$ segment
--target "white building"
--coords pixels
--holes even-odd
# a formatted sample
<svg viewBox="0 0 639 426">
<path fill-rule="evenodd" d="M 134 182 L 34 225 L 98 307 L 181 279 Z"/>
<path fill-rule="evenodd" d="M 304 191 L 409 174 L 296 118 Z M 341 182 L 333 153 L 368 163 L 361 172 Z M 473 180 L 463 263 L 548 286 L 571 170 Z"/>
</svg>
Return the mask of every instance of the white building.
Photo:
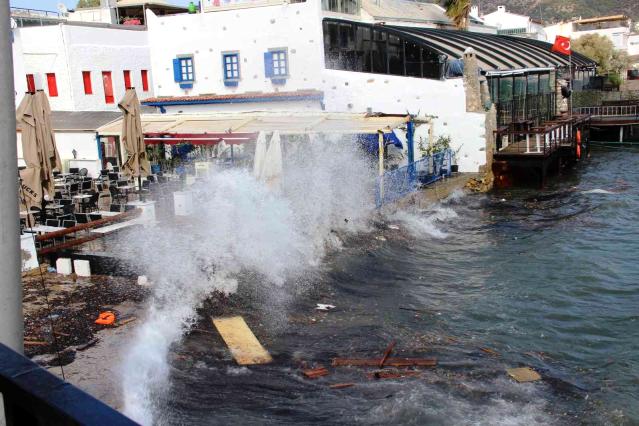
<svg viewBox="0 0 639 426">
<path fill-rule="evenodd" d="M 60 111 L 117 111 L 117 100 L 123 96 L 126 86 L 136 87 L 141 96 L 152 96 L 153 90 L 147 32 L 141 27 L 116 26 L 81 23 L 66 23 L 57 25 L 25 27 L 14 30 L 15 37 L 14 52 L 19 52 L 20 58 L 14 63 L 23 65 L 23 69 L 13 68 L 16 81 L 25 82 L 28 90 L 44 89 L 48 96 L 52 109 Z"/>
<path fill-rule="evenodd" d="M 543 24 L 539 21 L 533 19 L 529 16 L 508 12 L 505 6 L 498 6 L 497 11 L 483 15 L 482 18 L 486 25 L 496 27 L 499 34 L 506 35 L 511 35 L 531 38 L 544 41 L 550 41 L 545 33 Z"/>
<path fill-rule="evenodd" d="M 628 51 L 629 47 L 629 39 L 631 32 L 631 21 L 626 15 L 610 16 L 582 19 L 558 23 L 544 28 L 550 42 L 554 41 L 557 35 L 576 39 L 591 34 L 596 34 L 607 37 L 612 41 L 615 47 L 620 50 Z"/>
</svg>

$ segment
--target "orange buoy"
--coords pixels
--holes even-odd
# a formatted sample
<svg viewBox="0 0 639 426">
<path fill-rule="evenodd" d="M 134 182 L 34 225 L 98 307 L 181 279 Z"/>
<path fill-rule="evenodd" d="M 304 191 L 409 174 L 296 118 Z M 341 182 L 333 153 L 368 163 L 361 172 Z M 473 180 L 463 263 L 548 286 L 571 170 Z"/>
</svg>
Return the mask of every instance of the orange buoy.
<svg viewBox="0 0 639 426">
<path fill-rule="evenodd" d="M 580 130 L 577 130 L 576 135 L 576 141 L 578 145 L 580 145 L 582 141 L 581 132 Z"/>
<path fill-rule="evenodd" d="M 114 324 L 116 318 L 114 313 L 109 311 L 107 311 L 99 314 L 98 319 L 95 320 L 95 323 L 101 325 L 110 325 Z"/>
<path fill-rule="evenodd" d="M 577 159 L 580 159 L 581 157 L 581 144 L 579 143 L 577 143 L 576 148 L 576 155 Z"/>
</svg>

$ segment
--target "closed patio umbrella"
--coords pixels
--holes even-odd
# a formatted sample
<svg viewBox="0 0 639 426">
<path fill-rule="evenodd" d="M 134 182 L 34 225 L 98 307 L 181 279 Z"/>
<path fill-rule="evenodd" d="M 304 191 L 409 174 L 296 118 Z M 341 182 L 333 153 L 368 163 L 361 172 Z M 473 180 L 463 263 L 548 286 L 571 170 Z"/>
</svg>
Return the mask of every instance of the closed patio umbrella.
<svg viewBox="0 0 639 426">
<path fill-rule="evenodd" d="M 272 136 L 263 162 L 262 169 L 261 179 L 265 181 L 270 188 L 275 190 L 279 189 L 282 172 L 282 159 L 281 140 L 279 132 L 275 131 Z"/>
<path fill-rule="evenodd" d="M 124 146 L 128 156 L 127 160 L 123 166 L 123 172 L 130 176 L 135 177 L 149 176 L 150 171 L 150 164 L 147 158 L 144 142 L 144 137 L 142 129 L 140 113 L 140 104 L 135 89 L 127 89 L 126 93 L 118 105 L 123 113 L 123 122 L 121 135 Z"/>
<path fill-rule="evenodd" d="M 54 132 L 51 123 L 51 108 L 47 97 L 43 90 L 38 90 L 34 96 L 33 101 L 36 123 L 36 135 L 39 141 L 38 145 L 42 153 L 42 162 L 43 186 L 46 190 L 48 194 L 52 196 L 55 192 L 55 188 L 53 170 L 62 170 L 62 165 L 56 145 Z"/>
<path fill-rule="evenodd" d="M 263 172 L 263 165 L 267 150 L 267 142 L 265 133 L 262 130 L 258 135 L 256 142 L 256 146 L 254 158 L 253 169 L 253 175 L 256 179 L 260 180 Z"/>
<path fill-rule="evenodd" d="M 20 178 L 21 182 L 20 193 L 23 202 L 28 210 L 35 206 L 41 209 L 44 219 L 44 207 L 43 203 L 45 190 L 52 198 L 55 190 L 53 173 L 54 169 L 60 169 L 61 164 L 55 143 L 55 138 L 50 121 L 50 106 L 45 93 L 40 91 L 35 94 L 27 93 L 22 100 L 16 111 L 16 118 L 18 126 L 21 130 L 22 148 L 26 168 L 20 171 Z"/>
</svg>

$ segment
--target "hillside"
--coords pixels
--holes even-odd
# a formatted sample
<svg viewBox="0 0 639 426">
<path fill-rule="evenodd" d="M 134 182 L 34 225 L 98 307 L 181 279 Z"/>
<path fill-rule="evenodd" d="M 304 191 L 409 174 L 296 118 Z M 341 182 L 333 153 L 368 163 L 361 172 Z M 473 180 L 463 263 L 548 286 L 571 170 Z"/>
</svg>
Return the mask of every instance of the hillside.
<svg viewBox="0 0 639 426">
<path fill-rule="evenodd" d="M 639 8 L 637 4 L 637 0 L 511 0 L 507 1 L 501 0 L 481 0 L 472 2 L 475 4 L 480 4 L 482 13 L 489 13 L 495 11 L 499 5 L 506 5 L 507 10 L 514 13 L 519 13 L 532 16 L 536 19 L 542 18 L 544 22 L 551 23 L 575 17 L 579 17 L 588 18 L 598 16 L 621 14 L 629 15 L 635 22 L 639 21 Z"/>
</svg>

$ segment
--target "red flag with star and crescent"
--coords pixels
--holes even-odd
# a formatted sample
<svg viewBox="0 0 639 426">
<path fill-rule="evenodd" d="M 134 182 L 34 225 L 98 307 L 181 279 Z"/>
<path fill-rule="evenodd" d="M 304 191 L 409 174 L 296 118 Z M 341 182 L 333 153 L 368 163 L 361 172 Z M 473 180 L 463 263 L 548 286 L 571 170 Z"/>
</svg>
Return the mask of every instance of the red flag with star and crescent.
<svg viewBox="0 0 639 426">
<path fill-rule="evenodd" d="M 554 44 L 552 48 L 552 51 L 566 55 L 571 55 L 571 39 L 567 37 L 559 36 L 557 36 Z"/>
</svg>

